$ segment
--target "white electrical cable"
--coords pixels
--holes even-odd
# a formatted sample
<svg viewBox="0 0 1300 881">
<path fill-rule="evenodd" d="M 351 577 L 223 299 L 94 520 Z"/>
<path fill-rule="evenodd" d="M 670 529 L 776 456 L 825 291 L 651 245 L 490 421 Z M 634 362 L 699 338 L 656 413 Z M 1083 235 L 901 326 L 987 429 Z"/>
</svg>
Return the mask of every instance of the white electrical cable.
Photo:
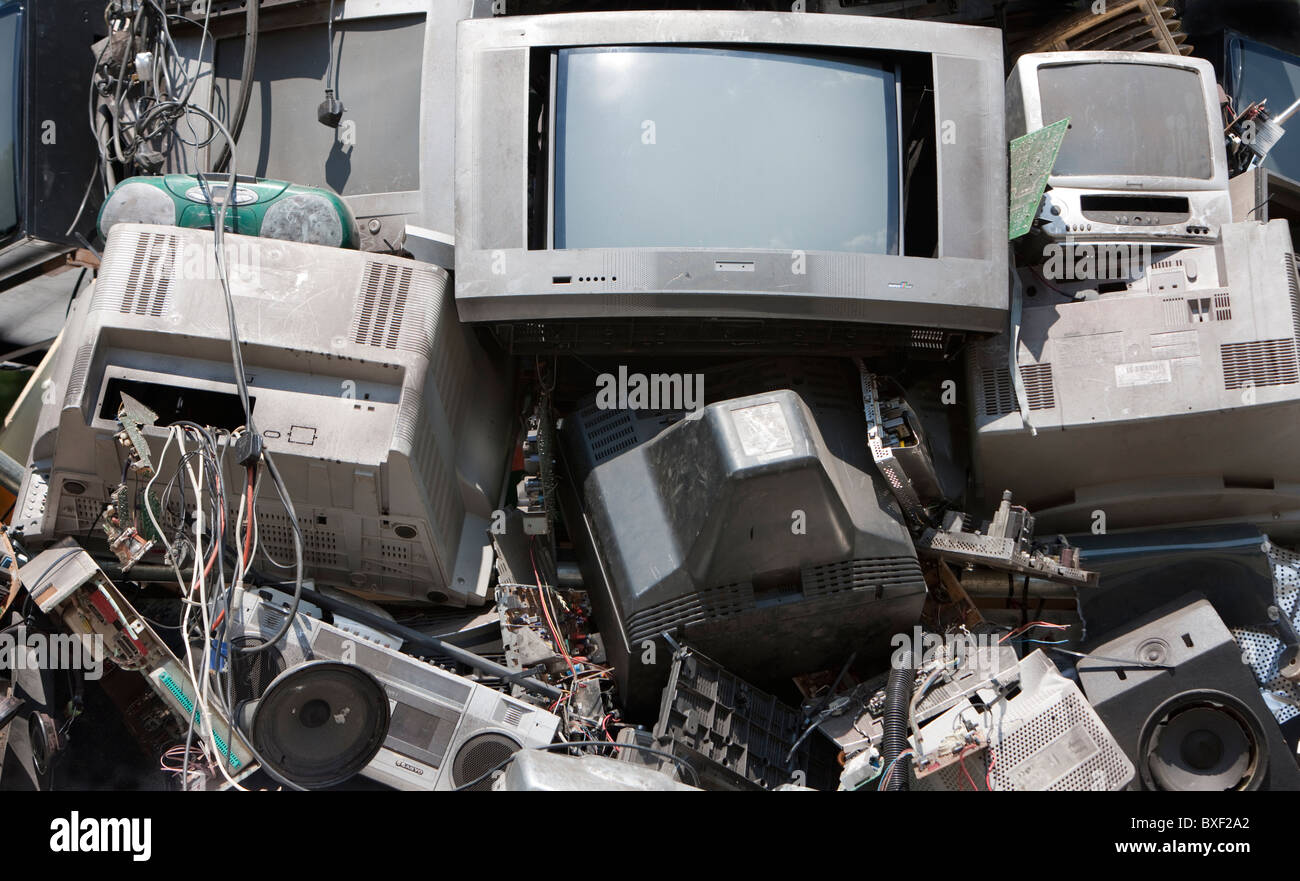
<svg viewBox="0 0 1300 881">
<path fill-rule="evenodd" d="M 197 589 L 203 637 L 203 649 L 201 667 L 195 671 L 193 667 L 193 654 L 187 626 L 181 631 L 186 643 L 187 659 L 196 695 L 196 705 L 200 711 L 200 731 L 205 744 L 211 745 L 211 751 L 217 755 L 213 762 L 229 784 L 242 791 L 247 790 L 232 778 L 226 767 L 226 759 L 215 746 L 216 738 L 212 725 L 211 692 L 212 678 L 207 674 L 212 664 L 212 640 L 210 636 L 213 628 L 207 594 L 207 584 L 204 572 L 204 554 L 202 549 L 203 517 L 204 506 L 202 500 L 204 469 L 207 461 L 203 455 L 198 455 L 198 472 L 196 476 L 193 462 L 188 462 L 185 467 L 195 491 L 196 508 L 194 571 L 194 585 Z M 179 442 L 184 453 L 183 438 Z M 220 553 L 219 544 L 215 552 Z M 187 606 L 187 623 L 189 610 Z"/>
<path fill-rule="evenodd" d="M 196 715 L 201 722 L 204 716 L 201 706 L 200 694 L 194 662 L 192 644 L 189 635 L 189 622 L 193 607 L 192 592 L 193 580 L 188 588 L 182 583 L 182 599 L 183 611 L 181 619 L 181 635 L 185 649 L 185 672 L 193 688 L 194 697 L 189 722 L 191 738 Z M 180 462 L 177 469 L 184 468 L 187 451 L 179 428 L 173 426 L 169 435 L 175 437 L 180 451 Z M 211 754 L 204 749 L 211 764 Z M 202 739 L 203 744 L 209 743 L 206 739 Z"/>
</svg>

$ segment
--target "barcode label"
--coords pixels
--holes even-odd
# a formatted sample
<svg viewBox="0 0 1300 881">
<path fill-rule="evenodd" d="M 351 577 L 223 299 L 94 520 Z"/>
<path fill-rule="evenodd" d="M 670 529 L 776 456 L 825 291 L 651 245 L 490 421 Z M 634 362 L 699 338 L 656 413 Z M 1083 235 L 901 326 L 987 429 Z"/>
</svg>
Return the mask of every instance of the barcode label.
<svg viewBox="0 0 1300 881">
<path fill-rule="evenodd" d="M 1138 362 L 1115 365 L 1116 383 L 1118 387 L 1130 387 L 1134 386 L 1167 383 L 1172 381 L 1170 363 L 1167 359 L 1158 361 Z"/>
</svg>

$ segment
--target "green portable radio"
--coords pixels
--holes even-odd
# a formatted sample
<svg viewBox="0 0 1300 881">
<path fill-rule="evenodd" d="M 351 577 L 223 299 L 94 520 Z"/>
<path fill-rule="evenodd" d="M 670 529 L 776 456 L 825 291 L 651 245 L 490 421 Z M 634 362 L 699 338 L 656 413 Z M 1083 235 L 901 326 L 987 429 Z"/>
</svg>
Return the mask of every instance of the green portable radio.
<svg viewBox="0 0 1300 881">
<path fill-rule="evenodd" d="M 343 199 L 330 190 L 238 175 L 234 195 L 227 206 L 224 221 L 225 230 L 232 233 L 354 249 L 359 247 L 359 234 L 355 219 Z M 227 195 L 230 179 L 228 174 L 201 173 L 130 177 L 117 185 L 105 201 L 97 217 L 101 237 L 116 223 L 145 223 L 212 230 L 216 212 Z"/>
</svg>

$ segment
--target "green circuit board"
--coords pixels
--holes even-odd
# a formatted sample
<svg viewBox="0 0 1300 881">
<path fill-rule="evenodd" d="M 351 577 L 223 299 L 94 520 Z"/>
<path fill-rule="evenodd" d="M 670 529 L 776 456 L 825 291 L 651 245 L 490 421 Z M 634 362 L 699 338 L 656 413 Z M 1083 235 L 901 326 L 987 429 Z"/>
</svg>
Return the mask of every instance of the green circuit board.
<svg viewBox="0 0 1300 881">
<path fill-rule="evenodd" d="M 1062 142 L 1070 123 L 1069 117 L 1010 141 L 1009 208 L 1009 239 L 1014 240 L 1030 231 Z"/>
</svg>

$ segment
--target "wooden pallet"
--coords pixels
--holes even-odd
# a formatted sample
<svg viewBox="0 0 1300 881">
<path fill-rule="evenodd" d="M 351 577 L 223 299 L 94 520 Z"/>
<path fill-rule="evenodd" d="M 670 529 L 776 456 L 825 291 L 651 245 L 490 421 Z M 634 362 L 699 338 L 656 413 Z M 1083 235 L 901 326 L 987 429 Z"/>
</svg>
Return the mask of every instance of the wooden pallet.
<svg viewBox="0 0 1300 881">
<path fill-rule="evenodd" d="M 1170 54 L 1189 55 L 1193 49 L 1169 0 L 1105 0 L 1104 12 L 1096 12 L 1091 8 L 1047 27 L 1016 47 L 1016 55 L 1030 52 L 1101 50 L 1139 52 L 1158 52 Z"/>
</svg>

